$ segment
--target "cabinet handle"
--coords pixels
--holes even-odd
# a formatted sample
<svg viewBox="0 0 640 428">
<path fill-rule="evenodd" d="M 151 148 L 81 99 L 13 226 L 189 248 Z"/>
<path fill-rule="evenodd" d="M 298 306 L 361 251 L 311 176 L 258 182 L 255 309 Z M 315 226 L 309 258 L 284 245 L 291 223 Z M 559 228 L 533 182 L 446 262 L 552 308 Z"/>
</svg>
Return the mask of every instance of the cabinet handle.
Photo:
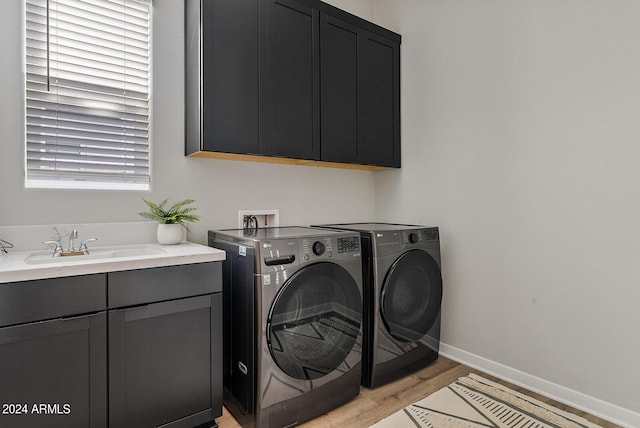
<svg viewBox="0 0 640 428">
<path fill-rule="evenodd" d="M 248 369 L 246 365 L 239 361 L 237 365 L 238 365 L 239 370 L 245 375 L 249 374 L 248 373 Z"/>
</svg>

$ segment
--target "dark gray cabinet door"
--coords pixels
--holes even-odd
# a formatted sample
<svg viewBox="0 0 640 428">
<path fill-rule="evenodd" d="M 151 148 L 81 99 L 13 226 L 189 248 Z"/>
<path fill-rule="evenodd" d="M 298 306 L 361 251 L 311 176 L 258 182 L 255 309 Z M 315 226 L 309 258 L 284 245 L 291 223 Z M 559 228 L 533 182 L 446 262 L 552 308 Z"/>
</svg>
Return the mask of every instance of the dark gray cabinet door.
<svg viewBox="0 0 640 428">
<path fill-rule="evenodd" d="M 230 1 L 202 1 L 202 65 L 204 72 L 202 76 L 202 121 L 203 133 L 202 144 L 204 150 L 235 153 L 259 154 L 259 131 L 258 4 L 257 0 Z M 187 84 L 197 84 L 198 75 L 188 74 L 189 79 Z M 192 53 L 188 57 L 195 58 L 198 53 Z M 188 47 L 196 50 L 196 45 Z"/>
<path fill-rule="evenodd" d="M 176 427 L 191 427 L 210 422 L 221 415 L 222 391 L 222 293 L 182 299 L 111 311 L 109 313 L 109 425 L 115 428 Z"/>
<path fill-rule="evenodd" d="M 262 154 L 260 145 L 259 76 L 259 3 L 263 0 L 185 0 L 185 60 L 186 64 L 185 83 L 185 119 L 186 155 L 193 154 L 201 151 L 244 154 Z"/>
<path fill-rule="evenodd" d="M 97 314 L 0 328 L 0 404 L 0 426 L 16 428 L 57 428 L 89 428 L 107 427 L 107 383 L 106 314 L 102 312 Z"/>
<path fill-rule="evenodd" d="M 400 167 L 400 44 L 372 33 L 368 33 L 360 38 L 359 49 L 359 151 L 360 159 L 364 164 L 383 166 Z"/>
<path fill-rule="evenodd" d="M 261 111 L 263 115 L 263 152 L 273 156 L 318 160 L 320 154 L 319 135 L 319 10 L 293 0 L 267 0 L 262 15 L 262 28 L 266 29 L 262 32 L 261 70 L 267 71 L 261 74 L 263 92 L 261 99 Z"/>
<path fill-rule="evenodd" d="M 356 27 L 322 12 L 321 31 L 321 157 L 322 161 L 355 163 L 359 160 L 358 133 L 358 41 L 360 30 Z"/>
<path fill-rule="evenodd" d="M 327 14 L 321 13 L 321 157 L 322 161 L 342 162 L 391 167 L 400 167 L 399 88 L 399 43 Z"/>
</svg>

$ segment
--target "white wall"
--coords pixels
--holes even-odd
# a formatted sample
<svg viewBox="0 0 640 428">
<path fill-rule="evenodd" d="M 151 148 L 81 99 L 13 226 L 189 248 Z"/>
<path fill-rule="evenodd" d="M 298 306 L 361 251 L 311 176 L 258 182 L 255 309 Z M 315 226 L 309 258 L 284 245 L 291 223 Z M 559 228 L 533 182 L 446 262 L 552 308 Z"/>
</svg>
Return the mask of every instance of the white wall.
<svg viewBox="0 0 640 428">
<path fill-rule="evenodd" d="M 0 91 L 2 101 L 0 105 L 0 226 L 138 221 L 143 221 L 136 213 L 145 209 L 141 197 L 156 200 L 167 198 L 175 201 L 189 197 L 196 199 L 202 221 L 191 226 L 190 240 L 205 243 L 207 229 L 236 227 L 238 209 L 280 209 L 280 225 L 307 225 L 313 223 L 360 220 L 374 217 L 374 172 L 189 158 L 184 158 L 184 95 L 183 2 L 172 0 L 154 0 L 153 81 L 152 192 L 62 191 L 23 189 L 24 150 L 22 24 L 22 1 L 13 0 L 0 3 Z M 369 17 L 372 13 L 371 0 L 333 0 L 336 5 L 343 3 L 346 9 Z"/>
<path fill-rule="evenodd" d="M 589 0 L 395 0 L 374 0 L 374 19 L 402 34 L 402 170 L 376 174 L 376 211 L 380 220 L 441 226 L 444 272 L 443 342 L 458 349 L 639 413 L 638 393 L 640 266 L 640 29 L 640 2 Z"/>
</svg>

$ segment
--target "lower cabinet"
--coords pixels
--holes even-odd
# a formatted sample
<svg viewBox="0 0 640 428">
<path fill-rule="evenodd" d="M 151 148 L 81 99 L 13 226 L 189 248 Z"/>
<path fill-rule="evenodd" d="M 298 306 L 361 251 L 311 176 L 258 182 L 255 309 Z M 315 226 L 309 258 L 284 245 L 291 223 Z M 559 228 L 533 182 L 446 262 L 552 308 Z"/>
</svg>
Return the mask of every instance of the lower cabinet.
<svg viewBox="0 0 640 428">
<path fill-rule="evenodd" d="M 111 427 L 192 427 L 211 422 L 218 416 L 213 403 L 221 403 L 222 388 L 221 369 L 221 354 L 222 294 L 214 294 L 109 311 L 109 423 Z"/>
<path fill-rule="evenodd" d="M 214 419 L 222 415 L 222 263 L 212 262 L 108 273 L 108 307 L 109 391 L 109 426 L 113 428 L 190 428 L 214 423 Z"/>
<path fill-rule="evenodd" d="M 0 427 L 23 428 L 184 428 L 215 426 L 215 418 L 222 416 L 222 263 L 210 262 L 80 276 L 0 284 Z"/>
<path fill-rule="evenodd" d="M 70 318 L 64 318 L 0 328 L 0 368 L 2 375 L 0 382 L 0 427 L 33 428 L 39 427 L 54 428 L 98 428 L 107 426 L 107 381 L 106 316 L 104 311 L 95 314 Z"/>
</svg>

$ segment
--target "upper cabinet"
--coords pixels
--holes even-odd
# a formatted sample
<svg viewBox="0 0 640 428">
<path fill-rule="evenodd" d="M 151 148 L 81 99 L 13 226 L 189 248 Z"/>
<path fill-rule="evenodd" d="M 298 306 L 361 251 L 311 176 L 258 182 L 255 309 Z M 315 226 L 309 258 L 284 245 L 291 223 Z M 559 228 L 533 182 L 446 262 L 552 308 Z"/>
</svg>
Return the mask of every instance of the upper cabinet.
<svg viewBox="0 0 640 428">
<path fill-rule="evenodd" d="M 259 154 L 263 152 L 260 145 L 259 84 L 259 18 L 257 0 L 249 1 L 225 0 L 221 1 L 189 0 L 185 2 L 186 14 L 186 119 L 187 155 L 198 151 Z"/>
<path fill-rule="evenodd" d="M 321 23 L 321 160 L 400 168 L 400 79 L 400 36 L 383 35 L 323 12 Z"/>
<path fill-rule="evenodd" d="M 400 166 L 400 35 L 316 0 L 186 0 L 186 154 L 196 156 L 375 169 Z"/>
<path fill-rule="evenodd" d="M 268 0 L 261 3 L 267 12 L 262 14 L 263 20 L 261 39 L 263 45 L 260 72 L 261 85 L 264 89 L 261 95 L 261 119 L 265 125 L 263 154 L 299 159 L 320 160 L 319 129 L 319 92 L 320 82 L 318 58 L 319 50 L 319 11 L 300 2 L 292 0 Z"/>
</svg>

